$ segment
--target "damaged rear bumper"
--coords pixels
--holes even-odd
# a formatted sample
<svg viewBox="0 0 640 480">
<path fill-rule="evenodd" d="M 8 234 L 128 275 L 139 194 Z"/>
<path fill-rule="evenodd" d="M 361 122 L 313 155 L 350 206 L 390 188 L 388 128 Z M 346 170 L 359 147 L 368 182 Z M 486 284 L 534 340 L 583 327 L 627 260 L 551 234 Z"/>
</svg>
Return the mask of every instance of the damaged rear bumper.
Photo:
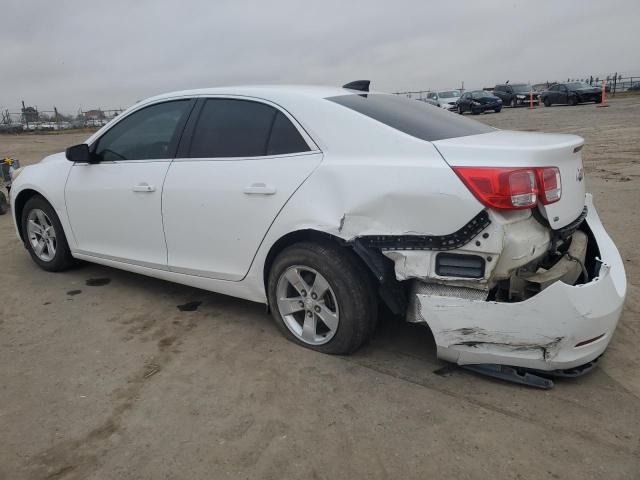
<svg viewBox="0 0 640 480">
<path fill-rule="evenodd" d="M 593 361 L 604 352 L 612 336 L 622 311 L 626 290 L 626 281 L 623 263 L 618 251 L 602 224 L 593 205 L 591 195 L 587 195 L 586 202 L 588 209 L 586 221 L 599 250 L 600 267 L 597 276 L 587 283 L 573 286 L 557 281 L 529 299 L 515 303 L 487 301 L 479 299 L 416 293 L 413 318 L 428 324 L 434 336 L 440 358 L 463 365 L 480 364 L 500 364 L 546 371 L 571 369 Z"/>
</svg>

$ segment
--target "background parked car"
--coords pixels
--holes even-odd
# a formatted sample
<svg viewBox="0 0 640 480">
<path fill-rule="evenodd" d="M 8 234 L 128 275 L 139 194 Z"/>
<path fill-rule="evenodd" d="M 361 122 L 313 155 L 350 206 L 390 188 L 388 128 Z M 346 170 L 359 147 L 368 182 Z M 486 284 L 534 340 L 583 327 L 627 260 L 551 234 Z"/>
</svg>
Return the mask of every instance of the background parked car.
<svg viewBox="0 0 640 480">
<path fill-rule="evenodd" d="M 460 90 L 448 90 L 446 91 L 436 91 L 428 93 L 427 98 L 436 102 L 436 105 L 442 108 L 449 110 L 454 110 L 456 107 L 456 103 L 461 96 Z"/>
<path fill-rule="evenodd" d="M 457 103 L 456 106 L 458 113 L 470 112 L 475 115 L 482 113 L 488 110 L 493 110 L 497 113 L 501 111 L 503 103 L 501 99 L 494 95 L 490 92 L 482 90 L 477 90 L 464 93 Z"/>
<path fill-rule="evenodd" d="M 535 91 L 531 85 L 525 84 L 500 84 L 495 86 L 493 93 L 501 99 L 504 105 L 508 105 L 512 107 L 530 104 L 530 95 L 532 95 L 534 103 L 539 103 L 539 93 Z"/>
<path fill-rule="evenodd" d="M 640 82 L 637 82 L 633 84 L 627 89 L 630 91 L 640 91 Z"/>
<path fill-rule="evenodd" d="M 550 106 L 553 104 L 562 104 L 577 105 L 578 103 L 591 102 L 600 103 L 602 100 L 602 93 L 601 88 L 594 87 L 584 82 L 569 82 L 567 83 L 559 83 L 552 86 L 547 90 L 540 94 L 541 101 L 546 106 Z"/>
<path fill-rule="evenodd" d="M 422 101 L 428 104 L 435 106 L 439 106 L 437 101 L 434 100 L 430 98 L 421 98 L 423 99 L 419 99 L 419 101 Z"/>
</svg>

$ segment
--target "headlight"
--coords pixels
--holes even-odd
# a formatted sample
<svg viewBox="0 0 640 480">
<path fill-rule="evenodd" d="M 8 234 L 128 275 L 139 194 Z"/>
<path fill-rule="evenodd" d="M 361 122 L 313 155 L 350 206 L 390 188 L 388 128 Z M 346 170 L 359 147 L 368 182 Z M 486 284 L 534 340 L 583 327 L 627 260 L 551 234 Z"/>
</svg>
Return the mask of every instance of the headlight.
<svg viewBox="0 0 640 480">
<path fill-rule="evenodd" d="M 524 99 L 525 97 L 525 95 L 519 95 L 521 94 L 515 96 L 519 99 Z"/>
<path fill-rule="evenodd" d="M 472 104 L 475 105 L 480 105 L 480 102 L 474 100 L 473 102 L 472 100 Z"/>
<path fill-rule="evenodd" d="M 19 167 L 21 168 L 13 169 L 12 169 L 10 173 L 11 179 L 13 181 L 15 181 L 20 174 L 21 173 L 22 173 L 24 167 Z"/>
</svg>

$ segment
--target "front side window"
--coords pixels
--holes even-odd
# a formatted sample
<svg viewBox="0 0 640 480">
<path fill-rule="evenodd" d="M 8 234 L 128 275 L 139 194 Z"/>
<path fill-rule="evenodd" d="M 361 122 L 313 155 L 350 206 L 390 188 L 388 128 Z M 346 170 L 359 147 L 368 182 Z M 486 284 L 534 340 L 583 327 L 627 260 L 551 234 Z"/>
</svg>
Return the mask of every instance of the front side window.
<svg viewBox="0 0 640 480">
<path fill-rule="evenodd" d="M 310 150 L 308 146 L 297 130 L 285 115 L 269 105 L 247 100 L 221 99 L 207 99 L 201 111 L 193 135 L 189 151 L 189 158 L 212 158 L 251 157 L 302 152 Z"/>
<path fill-rule="evenodd" d="M 402 132 L 423 140 L 430 141 L 480 134 L 494 131 L 494 129 L 482 123 L 457 115 L 452 114 L 444 109 L 436 108 L 427 104 L 388 94 L 352 94 L 326 98 L 328 100 L 355 111 Z"/>
<path fill-rule="evenodd" d="M 172 155 L 172 149 L 176 141 L 176 128 L 183 117 L 188 112 L 190 105 L 190 100 L 178 100 L 153 105 L 132 113 L 120 121 L 105 133 L 98 141 L 94 154 L 100 161 L 144 160 L 151 159 L 167 159 Z"/>
</svg>

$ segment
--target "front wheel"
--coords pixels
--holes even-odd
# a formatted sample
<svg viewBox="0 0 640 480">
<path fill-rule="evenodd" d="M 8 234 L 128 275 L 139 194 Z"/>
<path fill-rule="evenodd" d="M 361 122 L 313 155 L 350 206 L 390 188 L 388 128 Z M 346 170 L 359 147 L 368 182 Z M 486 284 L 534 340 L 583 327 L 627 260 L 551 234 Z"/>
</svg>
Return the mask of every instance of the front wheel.
<svg viewBox="0 0 640 480">
<path fill-rule="evenodd" d="M 495 111 L 495 113 L 499 113 L 501 112 L 501 108 L 496 108 Z"/>
<path fill-rule="evenodd" d="M 543 101 L 543 102 L 545 106 L 546 107 L 550 107 L 551 105 L 551 103 L 548 97 L 545 97 Z"/>
<path fill-rule="evenodd" d="M 351 251 L 329 242 L 323 243 L 304 242 L 292 245 L 279 254 L 271 267 L 268 278 L 268 296 L 274 319 L 285 336 L 297 344 L 325 353 L 334 354 L 347 354 L 353 352 L 369 339 L 375 327 L 377 316 L 377 302 L 369 272 Z"/>
<path fill-rule="evenodd" d="M 511 107 L 514 108 L 517 106 L 517 102 L 515 98 L 512 98 L 510 104 Z"/>
<path fill-rule="evenodd" d="M 460 115 L 463 115 L 464 111 L 463 113 L 463 110 L 461 106 L 459 106 L 458 105 L 457 110 Z"/>
<path fill-rule="evenodd" d="M 579 99 L 577 96 L 573 96 L 569 98 L 569 105 L 574 106 L 575 106 L 579 103 Z"/>
<path fill-rule="evenodd" d="M 60 221 L 53 207 L 42 196 L 34 196 L 28 200 L 22 212 L 21 222 L 23 239 L 30 254 L 35 263 L 46 271 L 61 271 L 70 267 L 74 262 Z"/>
</svg>

